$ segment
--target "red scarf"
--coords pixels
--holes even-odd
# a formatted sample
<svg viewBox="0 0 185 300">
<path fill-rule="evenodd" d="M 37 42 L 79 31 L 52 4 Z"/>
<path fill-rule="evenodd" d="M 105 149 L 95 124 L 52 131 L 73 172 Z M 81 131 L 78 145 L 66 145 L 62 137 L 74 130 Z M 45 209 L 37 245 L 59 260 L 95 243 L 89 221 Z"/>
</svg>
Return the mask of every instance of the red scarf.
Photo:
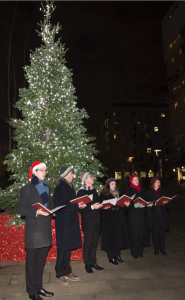
<svg viewBox="0 0 185 300">
<path fill-rule="evenodd" d="M 131 182 L 130 187 L 135 189 L 139 192 L 141 192 L 142 188 L 142 185 L 140 184 L 137 186 L 132 183 Z"/>
<path fill-rule="evenodd" d="M 157 197 L 158 197 L 159 193 L 161 189 L 161 187 L 160 187 L 156 190 L 153 188 L 151 188 L 153 192 L 154 192 Z"/>
</svg>

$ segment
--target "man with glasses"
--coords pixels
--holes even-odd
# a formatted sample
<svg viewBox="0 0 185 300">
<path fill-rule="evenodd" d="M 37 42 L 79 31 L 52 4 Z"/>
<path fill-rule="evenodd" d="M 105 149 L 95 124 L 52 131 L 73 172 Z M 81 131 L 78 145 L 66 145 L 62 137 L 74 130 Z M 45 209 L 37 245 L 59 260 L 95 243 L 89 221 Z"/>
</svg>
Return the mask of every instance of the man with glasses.
<svg viewBox="0 0 185 300">
<path fill-rule="evenodd" d="M 94 273 L 93 272 L 92 268 L 94 268 L 97 270 L 103 270 L 103 268 L 97 265 L 96 261 L 96 257 L 97 245 L 100 232 L 100 219 L 101 213 L 99 209 L 103 205 L 99 204 L 98 198 L 98 194 L 95 188 L 93 188 L 94 181 L 94 177 L 88 172 L 84 172 L 81 177 L 82 183 L 82 187 L 78 192 L 76 197 L 80 197 L 86 195 L 92 195 L 93 193 L 93 202 L 89 203 L 84 209 L 80 211 L 82 219 L 82 230 L 84 233 L 84 237 L 83 254 L 86 272 L 90 273 Z"/>
</svg>

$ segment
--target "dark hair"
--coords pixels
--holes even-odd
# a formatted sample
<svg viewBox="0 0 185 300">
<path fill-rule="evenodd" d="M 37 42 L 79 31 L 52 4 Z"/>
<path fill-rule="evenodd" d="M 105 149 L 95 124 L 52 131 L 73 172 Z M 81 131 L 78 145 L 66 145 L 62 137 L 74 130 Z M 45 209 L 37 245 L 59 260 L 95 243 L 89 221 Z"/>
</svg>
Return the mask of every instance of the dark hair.
<svg viewBox="0 0 185 300">
<path fill-rule="evenodd" d="M 100 192 L 100 195 L 102 192 L 105 196 L 109 196 L 110 194 L 110 182 L 109 184 L 105 184 L 103 188 Z"/>
<path fill-rule="evenodd" d="M 154 188 L 155 184 L 155 182 L 159 179 L 156 180 L 149 184 L 151 185 L 148 187 L 153 188 Z M 160 184 L 161 186 L 161 181 Z"/>
</svg>

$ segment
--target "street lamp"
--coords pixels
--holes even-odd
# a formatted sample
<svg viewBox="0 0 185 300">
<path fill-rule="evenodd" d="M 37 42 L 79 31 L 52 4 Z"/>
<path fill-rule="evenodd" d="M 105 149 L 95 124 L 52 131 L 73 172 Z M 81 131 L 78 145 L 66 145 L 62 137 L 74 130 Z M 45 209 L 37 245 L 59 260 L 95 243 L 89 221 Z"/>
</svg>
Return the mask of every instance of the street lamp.
<svg viewBox="0 0 185 300">
<path fill-rule="evenodd" d="M 133 172 L 134 174 L 134 165 L 132 163 L 132 159 L 133 161 L 134 157 L 130 157 L 129 156 L 128 161 L 131 162 L 131 176 L 132 174 Z"/>
</svg>

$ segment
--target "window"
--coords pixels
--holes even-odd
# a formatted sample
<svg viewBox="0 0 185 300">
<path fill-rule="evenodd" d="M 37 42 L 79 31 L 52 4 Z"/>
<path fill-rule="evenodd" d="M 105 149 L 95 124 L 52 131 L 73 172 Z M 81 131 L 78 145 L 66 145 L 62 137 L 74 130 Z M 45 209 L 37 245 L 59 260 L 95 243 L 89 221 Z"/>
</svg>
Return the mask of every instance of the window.
<svg viewBox="0 0 185 300">
<path fill-rule="evenodd" d="M 174 105 L 174 109 L 176 110 L 178 106 L 178 102 L 175 102 Z"/>
<path fill-rule="evenodd" d="M 172 91 L 172 94 L 175 95 L 180 95 L 180 85 L 179 85 L 175 87 L 174 87 Z"/>
<path fill-rule="evenodd" d="M 136 138 L 136 134 L 135 133 L 131 133 L 130 136 L 131 139 L 135 139 Z"/>
<path fill-rule="evenodd" d="M 137 115 L 138 117 L 142 117 L 142 111 L 137 111 Z"/>
<path fill-rule="evenodd" d="M 165 113 L 161 113 L 161 117 L 165 117 Z"/>
<path fill-rule="evenodd" d="M 147 161 L 153 161 L 153 157 L 154 156 L 151 155 L 147 156 Z"/>
<path fill-rule="evenodd" d="M 122 119 L 122 123 L 125 124 L 129 123 L 128 122 L 127 118 L 123 118 L 125 119 Z"/>
<path fill-rule="evenodd" d="M 153 116 L 156 117 L 158 116 L 158 112 L 157 111 L 153 111 Z"/>
<path fill-rule="evenodd" d="M 147 125 L 146 131 L 150 131 L 150 127 L 151 126 Z"/>
<path fill-rule="evenodd" d="M 150 134 L 148 133 L 146 133 L 146 138 L 150 138 Z"/>
<path fill-rule="evenodd" d="M 139 157 L 140 162 L 141 161 L 144 161 L 144 156 L 143 155 Z"/>
<path fill-rule="evenodd" d="M 140 139 L 144 139 L 144 134 L 140 133 L 138 135 L 139 140 Z"/>
<path fill-rule="evenodd" d="M 147 141 L 147 146 L 152 146 L 152 141 Z"/>
<path fill-rule="evenodd" d="M 116 139 L 116 134 L 114 134 L 114 139 Z"/>
<path fill-rule="evenodd" d="M 182 86 L 184 86 L 185 85 L 185 81 L 182 81 Z"/>
<path fill-rule="evenodd" d="M 106 119 L 105 121 L 104 119 L 104 124 L 105 128 L 108 128 L 108 119 Z"/>
<path fill-rule="evenodd" d="M 130 111 L 129 114 L 130 117 L 135 117 L 135 112 L 134 111 Z"/>
<path fill-rule="evenodd" d="M 151 124 L 151 119 L 149 118 L 145 118 L 146 125 L 147 124 Z"/>
<path fill-rule="evenodd" d="M 174 63 L 174 57 L 172 57 L 170 61 L 171 65 L 171 67 Z"/>
<path fill-rule="evenodd" d="M 185 97 L 183 97 L 183 103 L 185 103 Z"/>
<path fill-rule="evenodd" d="M 134 119 L 132 118 L 130 118 L 130 124 L 134 124 Z"/>
<path fill-rule="evenodd" d="M 132 131 L 136 131 L 136 126 L 132 125 L 130 127 L 131 132 Z"/>
<path fill-rule="evenodd" d="M 105 140 L 108 141 L 109 141 L 109 132 L 105 132 Z"/>
<path fill-rule="evenodd" d="M 158 131 L 158 127 L 154 127 L 154 131 Z"/>
<path fill-rule="evenodd" d="M 150 117 L 150 112 L 146 111 L 145 113 L 145 117 Z"/>
<path fill-rule="evenodd" d="M 140 177 L 146 178 L 146 172 L 140 172 Z"/>
<path fill-rule="evenodd" d="M 182 48 L 180 48 L 179 51 L 179 55 L 182 55 Z"/>
<path fill-rule="evenodd" d="M 121 172 L 115 172 L 115 179 L 121 179 Z"/>
<path fill-rule="evenodd" d="M 151 148 L 147 148 L 147 153 L 151 154 Z"/>
<path fill-rule="evenodd" d="M 169 44 L 169 49 L 171 49 L 177 42 L 181 37 L 181 36 L 180 32 L 177 37 L 173 40 L 171 44 Z"/>
<path fill-rule="evenodd" d="M 143 141 L 139 141 L 139 146 L 143 146 Z"/>
<path fill-rule="evenodd" d="M 105 148 L 105 151 L 109 151 L 109 146 L 108 144 Z"/>
<path fill-rule="evenodd" d="M 140 126 L 138 126 L 138 131 L 141 132 L 143 131 L 143 126 L 138 125 Z"/>
<path fill-rule="evenodd" d="M 126 117 L 126 111 L 121 111 L 121 117 Z"/>
<path fill-rule="evenodd" d="M 115 111 L 117 112 L 113 112 L 113 116 L 116 117 L 120 116 L 119 115 L 119 111 Z"/>
<path fill-rule="evenodd" d="M 144 149 L 140 147 L 139 150 L 139 154 L 143 154 L 144 153 Z"/>
</svg>

